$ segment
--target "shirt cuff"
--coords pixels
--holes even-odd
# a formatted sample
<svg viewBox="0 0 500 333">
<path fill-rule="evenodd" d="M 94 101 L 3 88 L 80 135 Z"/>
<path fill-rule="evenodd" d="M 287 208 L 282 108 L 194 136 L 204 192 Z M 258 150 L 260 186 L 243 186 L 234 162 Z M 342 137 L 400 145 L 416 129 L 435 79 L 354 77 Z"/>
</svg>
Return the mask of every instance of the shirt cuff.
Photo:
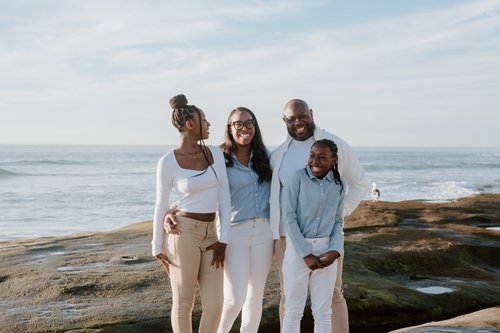
<svg viewBox="0 0 500 333">
<path fill-rule="evenodd" d="M 162 253 L 163 253 L 163 249 L 161 244 L 152 244 L 152 254 L 154 257 L 159 254 Z"/>
</svg>

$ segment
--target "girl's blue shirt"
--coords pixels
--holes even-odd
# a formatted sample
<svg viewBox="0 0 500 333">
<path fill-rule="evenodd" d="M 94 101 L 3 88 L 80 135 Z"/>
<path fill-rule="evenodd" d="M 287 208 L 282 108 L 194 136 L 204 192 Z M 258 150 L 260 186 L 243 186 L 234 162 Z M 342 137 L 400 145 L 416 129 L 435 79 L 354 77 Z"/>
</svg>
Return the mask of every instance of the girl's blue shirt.
<svg viewBox="0 0 500 333">
<path fill-rule="evenodd" d="M 296 171 L 284 185 L 282 199 L 284 221 L 287 229 L 287 242 L 292 243 L 298 253 L 304 257 L 310 254 L 310 246 L 304 239 L 327 237 L 330 239 L 329 250 L 334 250 L 339 252 L 342 256 L 344 239 L 343 230 L 343 208 L 346 189 L 342 189 L 341 185 L 335 183 L 333 172 L 331 171 L 322 179 L 315 178 L 312 173 L 309 166 Z M 341 177 L 343 184 L 346 183 Z"/>
</svg>

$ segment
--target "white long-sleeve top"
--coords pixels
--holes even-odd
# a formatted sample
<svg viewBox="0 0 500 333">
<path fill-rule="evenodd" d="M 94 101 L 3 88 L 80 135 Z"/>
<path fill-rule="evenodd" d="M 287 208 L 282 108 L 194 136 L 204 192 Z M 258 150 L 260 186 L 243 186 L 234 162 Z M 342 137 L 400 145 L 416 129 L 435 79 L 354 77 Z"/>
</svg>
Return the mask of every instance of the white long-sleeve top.
<svg viewBox="0 0 500 333">
<path fill-rule="evenodd" d="M 345 198 L 343 215 L 348 216 L 355 210 L 367 192 L 368 185 L 363 168 L 349 145 L 342 139 L 316 126 L 313 135 L 315 140 L 326 139 L 334 140 L 338 148 L 338 166 L 340 175 L 344 178 L 347 186 L 347 193 Z M 281 207 L 281 185 L 279 177 L 279 172 L 284 156 L 287 151 L 289 146 L 293 139 L 291 136 L 287 135 L 287 139 L 271 153 L 270 162 L 273 172 L 271 184 L 270 201 L 270 224 L 274 239 L 279 239 L 280 235 Z M 307 163 L 307 159 L 303 164 L 296 168 L 304 167 Z"/>
<path fill-rule="evenodd" d="M 163 248 L 165 233 L 163 226 L 164 217 L 169 208 L 175 205 L 178 210 L 196 213 L 209 213 L 218 212 L 217 231 L 219 242 L 228 243 L 230 226 L 231 206 L 229 188 L 224 158 L 219 146 L 207 145 L 212 154 L 214 163 L 204 171 L 184 169 L 180 167 L 172 150 L 162 157 L 158 162 L 157 173 L 156 199 L 153 223 L 153 229 L 152 252 L 153 256 L 165 252 Z"/>
</svg>

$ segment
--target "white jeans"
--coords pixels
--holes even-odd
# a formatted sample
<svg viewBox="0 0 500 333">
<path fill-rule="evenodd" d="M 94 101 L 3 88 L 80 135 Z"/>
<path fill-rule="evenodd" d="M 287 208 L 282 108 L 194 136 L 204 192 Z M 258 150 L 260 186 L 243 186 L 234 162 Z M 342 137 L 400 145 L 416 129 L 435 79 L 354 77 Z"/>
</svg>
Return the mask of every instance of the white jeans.
<svg viewBox="0 0 500 333">
<path fill-rule="evenodd" d="M 331 333 L 332 298 L 337 271 L 337 261 L 325 268 L 321 269 L 312 270 L 307 267 L 301 255 L 298 255 L 293 245 L 290 242 L 286 247 L 283 263 L 283 278 L 285 299 L 283 327 L 282 333 L 300 333 L 300 322 L 303 315 L 305 305 L 309 289 L 311 296 L 311 308 L 314 319 L 314 333 Z M 317 256 L 328 251 L 329 240 L 328 236 L 323 238 L 307 239 L 311 247 L 311 253 Z"/>
<path fill-rule="evenodd" d="M 268 220 L 260 218 L 245 221 L 232 226 L 230 232 L 230 240 L 226 250 L 224 269 L 224 302 L 222 315 L 217 333 L 225 333 L 229 332 L 240 311 L 242 311 L 241 326 L 240 332 L 249 333 L 257 333 L 262 314 L 263 295 L 266 281 L 273 257 L 274 244 Z"/>
</svg>

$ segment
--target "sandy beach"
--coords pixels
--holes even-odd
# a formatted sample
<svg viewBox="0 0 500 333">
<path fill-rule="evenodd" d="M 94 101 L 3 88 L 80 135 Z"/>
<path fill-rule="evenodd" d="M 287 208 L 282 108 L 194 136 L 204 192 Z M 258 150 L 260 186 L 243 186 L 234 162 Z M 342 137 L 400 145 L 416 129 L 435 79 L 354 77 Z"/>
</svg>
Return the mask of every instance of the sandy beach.
<svg viewBox="0 0 500 333">
<path fill-rule="evenodd" d="M 344 271 L 345 295 L 349 306 L 351 332 L 494 332 L 500 330 L 500 209 L 500 195 L 480 195 L 443 203 L 431 203 L 411 201 L 395 202 L 363 202 L 358 209 L 346 222 L 346 258 Z M 28 240 L 0 242 L 0 293 L 2 297 L 0 316 L 0 332 L 169 332 L 170 291 L 168 278 L 160 266 L 150 255 L 151 221 L 146 221 L 116 230 L 100 233 L 82 233 L 59 237 L 47 237 Z M 276 269 L 274 265 L 267 283 L 261 332 L 278 332 L 279 322 L 277 312 L 279 291 Z M 310 311 L 306 310 L 302 331 L 311 331 L 312 323 Z M 194 322 L 198 320 L 200 311 L 198 302 L 194 314 Z M 433 288 L 442 289 L 439 293 L 428 293 Z M 427 324 L 427 328 L 413 326 Z"/>
</svg>

